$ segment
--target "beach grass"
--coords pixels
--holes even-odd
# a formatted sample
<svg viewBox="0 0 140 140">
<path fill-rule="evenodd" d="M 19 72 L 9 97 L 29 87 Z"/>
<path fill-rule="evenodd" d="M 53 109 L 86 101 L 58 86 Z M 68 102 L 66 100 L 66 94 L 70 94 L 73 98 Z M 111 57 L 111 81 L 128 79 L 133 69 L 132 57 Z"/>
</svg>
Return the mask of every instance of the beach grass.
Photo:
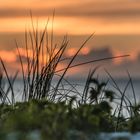
<svg viewBox="0 0 140 140">
<path fill-rule="evenodd" d="M 139 105 L 136 99 L 136 95 L 133 84 L 133 81 L 128 71 L 128 81 L 122 92 L 112 75 L 106 70 L 105 70 L 109 78 L 104 82 L 100 82 L 98 78 L 94 76 L 99 67 L 94 68 L 90 71 L 86 80 L 83 92 L 79 92 L 74 85 L 65 78 L 68 70 L 78 66 L 101 61 L 106 61 L 112 59 L 127 57 L 128 55 L 117 56 L 102 58 L 95 60 L 90 60 L 86 62 L 82 62 L 77 64 L 73 64 L 74 60 L 79 54 L 81 50 L 85 45 L 95 34 L 92 34 L 86 38 L 73 56 L 68 58 L 65 55 L 69 44 L 68 35 L 64 36 L 60 45 L 54 44 L 53 22 L 51 33 L 47 31 L 48 21 L 42 33 L 38 28 L 34 26 L 33 19 L 32 21 L 32 31 L 25 31 L 25 45 L 26 59 L 23 59 L 21 54 L 20 47 L 17 41 L 15 41 L 21 68 L 23 87 L 23 91 L 19 93 L 22 98 L 21 102 L 17 102 L 15 97 L 16 95 L 13 87 L 18 74 L 18 72 L 12 77 L 9 76 L 8 72 L 3 60 L 1 58 L 0 85 L 1 117 L 0 121 L 2 125 L 0 127 L 9 132 L 19 130 L 24 132 L 34 130 L 41 130 L 44 136 L 44 130 L 52 140 L 58 137 L 62 138 L 65 131 L 74 130 L 86 131 L 87 133 L 96 132 L 135 131 L 140 129 L 134 126 L 139 119 L 135 120 L 139 117 Z M 134 102 L 126 96 L 127 87 L 131 85 Z M 107 88 L 109 81 L 112 81 L 117 93 Z M 67 66 L 61 69 L 57 69 L 60 64 L 67 60 Z M 60 122 L 64 121 L 60 135 L 57 131 L 61 126 Z M 7 79 L 8 84 L 4 85 L 4 79 Z M 69 89 L 65 86 L 64 82 L 69 85 Z M 28 122 L 25 117 L 30 117 Z M 115 104 L 113 109 L 111 104 Z M 50 119 L 45 119 L 46 116 Z"/>
</svg>

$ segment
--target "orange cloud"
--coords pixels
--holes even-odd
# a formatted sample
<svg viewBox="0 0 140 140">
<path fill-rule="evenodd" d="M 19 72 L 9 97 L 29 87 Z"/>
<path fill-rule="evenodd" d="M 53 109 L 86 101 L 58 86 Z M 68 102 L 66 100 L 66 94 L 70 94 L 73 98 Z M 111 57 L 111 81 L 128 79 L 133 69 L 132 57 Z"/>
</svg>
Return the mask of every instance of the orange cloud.
<svg viewBox="0 0 140 140">
<path fill-rule="evenodd" d="M 134 51 L 130 51 L 132 52 L 126 53 L 130 55 L 129 57 L 125 58 L 126 59 L 130 61 L 137 61 L 138 53 L 139 52 Z M 116 49 L 112 49 L 113 56 L 119 56 L 123 55 L 122 52 Z M 114 64 L 118 65 L 120 64 L 125 60 L 121 59 L 113 59 Z"/>
<path fill-rule="evenodd" d="M 81 49 L 80 53 L 83 55 L 87 55 L 91 52 L 90 51 L 89 47 L 85 47 Z"/>
<path fill-rule="evenodd" d="M 0 51 L 0 57 L 1 57 L 3 61 L 10 62 L 15 62 L 16 60 L 16 54 L 15 56 L 14 52 L 6 51 L 2 50 L 4 51 Z"/>
<path fill-rule="evenodd" d="M 138 55 L 137 52 L 134 51 L 130 53 L 130 55 L 129 59 L 133 61 L 137 60 Z"/>
<path fill-rule="evenodd" d="M 55 17 L 54 24 L 54 30 L 55 34 L 62 35 L 66 34 L 67 33 L 73 35 L 82 35 L 91 34 L 95 32 L 96 32 L 96 35 L 110 35 L 116 34 L 120 35 L 133 34 L 140 34 L 140 20 L 138 19 L 132 19 L 131 21 L 126 19 L 122 19 L 123 22 L 121 22 L 115 19 L 111 21 L 110 19 L 90 18 L 78 17 L 80 18 L 68 17 Z M 32 29 L 31 24 L 31 18 L 29 17 L 27 18 L 4 18 L 0 19 L 0 32 L 24 32 L 26 27 L 30 29 Z M 47 17 L 42 17 L 38 19 L 38 26 L 39 30 L 43 30 L 47 22 Z M 48 26 L 48 30 L 51 31 L 52 26 L 52 22 L 50 21 Z M 36 27 L 36 20 L 34 20 L 35 25 Z M 133 31 L 132 29 L 133 26 Z"/>
<path fill-rule="evenodd" d="M 78 49 L 76 48 L 69 48 L 67 52 L 66 53 L 67 56 L 70 57 L 75 55 Z M 87 47 L 83 47 L 79 53 L 79 55 L 88 55 L 86 54 L 90 53 L 90 49 Z"/>
<path fill-rule="evenodd" d="M 46 0 L 48 1 L 44 0 L 26 0 L 22 1 L 16 0 L 9 0 L 11 1 L 7 0 L 3 0 L 5 1 L 1 1 L 1 3 L 0 7 L 3 8 L 3 7 L 10 8 L 22 8 L 31 9 L 33 10 L 35 8 L 41 8 L 39 7 L 46 8 L 50 8 L 54 9 L 55 8 L 64 6 L 69 5 L 79 4 L 82 2 L 78 0 L 78 1 L 73 0 L 69 1 L 63 0 L 59 1 L 61 0 Z"/>
<path fill-rule="evenodd" d="M 70 57 L 74 55 L 77 51 L 77 49 L 75 48 L 69 48 L 67 52 L 66 53 L 67 56 Z"/>
</svg>

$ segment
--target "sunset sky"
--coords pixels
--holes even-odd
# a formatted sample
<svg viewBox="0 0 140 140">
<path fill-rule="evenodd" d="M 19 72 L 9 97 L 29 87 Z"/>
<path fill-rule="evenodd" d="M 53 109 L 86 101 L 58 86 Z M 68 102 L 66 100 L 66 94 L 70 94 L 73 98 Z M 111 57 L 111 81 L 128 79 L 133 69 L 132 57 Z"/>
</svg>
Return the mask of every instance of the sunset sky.
<svg viewBox="0 0 140 140">
<path fill-rule="evenodd" d="M 14 41 L 15 39 L 23 43 L 24 38 L 24 34 L 25 28 L 30 28 L 31 22 L 30 11 L 32 11 L 33 17 L 35 24 L 38 20 L 39 29 L 43 29 L 49 17 L 51 23 L 54 8 L 55 10 L 54 27 L 54 31 L 56 42 L 60 40 L 63 35 L 68 34 L 70 41 L 70 48 L 67 55 L 71 55 L 70 53 L 82 43 L 90 34 L 94 33 L 94 37 L 87 43 L 86 48 L 80 56 L 80 57 L 83 62 L 85 57 L 90 59 L 94 59 L 99 54 L 98 58 L 101 58 L 110 54 L 110 56 L 125 54 L 130 54 L 131 56 L 122 60 L 115 60 L 109 70 L 117 70 L 120 75 L 122 70 L 126 71 L 126 69 L 130 71 L 134 77 L 139 76 L 140 64 L 139 62 L 140 58 L 140 0 L 26 0 L 22 1 L 16 0 L 0 0 L 0 55 L 4 61 L 5 61 L 9 64 L 9 68 L 13 70 L 19 66 L 16 66 L 15 47 Z M 106 62 L 103 67 L 107 67 L 110 65 Z M 51 29 L 51 24 L 49 24 L 48 28 Z M 78 62 L 81 60 L 76 60 Z"/>
</svg>

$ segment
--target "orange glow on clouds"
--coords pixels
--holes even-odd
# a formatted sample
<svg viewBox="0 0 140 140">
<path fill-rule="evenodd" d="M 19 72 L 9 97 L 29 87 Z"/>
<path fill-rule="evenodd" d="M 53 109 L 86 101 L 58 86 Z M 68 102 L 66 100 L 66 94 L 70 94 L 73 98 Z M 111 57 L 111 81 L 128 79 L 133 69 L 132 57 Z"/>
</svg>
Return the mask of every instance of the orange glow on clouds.
<svg viewBox="0 0 140 140">
<path fill-rule="evenodd" d="M 0 57 L 1 57 L 3 61 L 8 62 L 15 62 L 16 60 L 16 54 L 15 56 L 14 52 L 4 51 L 0 51 Z"/>
<path fill-rule="evenodd" d="M 24 32 L 25 28 L 30 22 L 30 8 L 35 14 L 34 19 L 39 18 L 39 23 L 41 23 L 38 28 L 42 29 L 44 28 L 46 21 L 51 12 L 53 13 L 53 9 L 57 10 L 56 11 L 55 19 L 54 24 L 54 29 L 56 34 L 65 34 L 65 33 L 77 35 L 90 34 L 94 32 L 99 35 L 108 34 L 140 34 L 140 27 L 139 29 L 140 23 L 139 16 L 140 2 L 132 0 L 133 1 L 123 0 L 81 0 L 73 0 L 69 1 L 63 0 L 26 0 L 22 1 L 16 0 L 1 0 L 0 8 L 1 12 L 0 16 L 0 32 Z M 77 6 L 82 7 L 77 10 Z"/>
<path fill-rule="evenodd" d="M 119 22 L 114 21 L 110 22 L 109 20 L 94 19 L 90 19 L 80 18 L 76 19 L 71 17 L 72 18 L 60 17 L 55 17 L 55 19 L 53 25 L 54 30 L 55 34 L 59 34 L 63 35 L 67 33 L 69 34 L 76 35 L 80 35 L 91 34 L 95 32 L 96 35 L 113 34 L 140 34 L 140 27 L 139 29 L 140 24 L 140 20 L 138 18 L 137 21 L 133 20 L 131 22 L 127 21 Z M 25 31 L 25 27 L 31 29 L 32 29 L 31 25 L 31 21 L 30 17 L 26 18 L 8 18 L 0 19 L 0 32 L 23 32 Z M 42 17 L 38 19 L 38 26 L 39 30 L 43 30 L 44 29 L 48 19 L 47 17 Z M 48 30 L 50 31 L 52 27 L 52 22 L 51 19 L 48 25 Z M 35 27 L 36 27 L 37 19 L 34 20 Z M 133 31 L 132 28 L 131 28 L 133 25 Z M 77 26 L 76 28 L 74 27 Z"/>
<path fill-rule="evenodd" d="M 132 51 L 134 52 L 131 52 L 129 57 L 125 58 L 126 60 L 133 61 L 137 61 L 138 55 L 136 51 Z M 122 52 L 116 49 L 113 49 L 112 52 L 114 56 L 121 56 L 122 54 Z M 114 64 L 117 65 L 121 64 L 124 60 L 122 59 L 113 59 Z"/>
<path fill-rule="evenodd" d="M 68 49 L 68 50 L 66 54 L 69 58 L 70 57 L 74 55 L 77 51 L 77 49 L 75 48 L 72 48 Z"/>
<path fill-rule="evenodd" d="M 78 0 L 79 1 L 71 0 L 72 1 L 61 0 L 61 2 L 58 0 L 53 1 L 55 0 L 46 0 L 48 1 L 44 0 L 26 0 L 22 1 L 16 0 L 3 0 L 5 1 L 0 1 L 1 3 L 0 7 L 11 8 L 24 8 L 29 10 L 30 9 L 39 9 L 40 7 L 43 8 L 52 8 L 52 9 L 63 6 L 67 5 L 71 5 L 78 4 L 81 2 Z"/>
<path fill-rule="evenodd" d="M 132 61 L 133 61 L 137 60 L 138 54 L 136 51 L 132 51 L 134 52 L 131 52 L 129 59 Z"/>
<path fill-rule="evenodd" d="M 83 47 L 85 48 L 82 48 L 80 53 L 83 55 L 88 55 L 90 53 L 90 49 L 87 47 Z"/>
<path fill-rule="evenodd" d="M 21 72 L 21 65 L 19 61 L 16 60 L 20 59 L 16 56 L 18 55 L 17 50 L 12 51 L 14 52 L 4 51 L 0 51 L 0 55 L 3 61 L 7 63 L 8 63 L 8 70 L 12 71 L 9 73 L 14 74 L 12 73 L 18 70 Z M 68 74 L 69 76 L 77 74 L 79 71 L 83 71 L 86 69 L 83 67 L 77 67 L 70 69 L 68 72 Z M 129 60 L 133 62 L 137 61 L 137 57 L 138 57 L 136 52 L 134 52 L 134 53 L 130 55 L 131 56 L 125 59 L 128 60 Z M 90 49 L 87 47 L 86 47 L 82 49 L 79 55 L 88 55 L 90 53 Z M 75 54 L 77 50 L 75 48 L 71 48 L 67 51 L 66 55 L 67 54 L 68 57 L 69 55 L 69 57 L 74 55 Z M 56 70 L 60 70 L 68 66 L 67 65 L 66 63 L 59 63 L 59 65 L 58 65 Z M 125 60 L 121 59 L 113 59 L 114 66 L 115 65 L 119 65 Z M 123 54 L 121 52 L 114 49 L 113 48 L 112 52 L 114 56 L 118 56 Z M 19 48 L 19 49 L 21 56 L 22 56 L 26 57 L 26 53 L 25 49 L 21 48 Z M 27 67 L 27 63 L 23 63 L 24 70 L 26 71 Z M 40 57 L 40 62 L 43 67 L 42 63 L 43 64 L 41 56 Z M 31 50 L 28 50 L 29 54 L 32 54 Z M 46 59 L 47 55 L 44 55 L 45 58 L 43 59 Z"/>
<path fill-rule="evenodd" d="M 114 56 L 121 56 L 123 54 L 121 52 L 115 49 L 113 50 L 112 51 Z M 123 59 L 113 59 L 113 63 L 116 65 L 118 65 L 122 63 L 123 61 Z"/>
<path fill-rule="evenodd" d="M 69 48 L 67 52 L 66 53 L 67 56 L 70 57 L 75 55 L 77 51 L 77 48 Z M 79 55 L 87 55 L 90 51 L 91 50 L 87 47 L 83 47 L 79 53 Z"/>
</svg>

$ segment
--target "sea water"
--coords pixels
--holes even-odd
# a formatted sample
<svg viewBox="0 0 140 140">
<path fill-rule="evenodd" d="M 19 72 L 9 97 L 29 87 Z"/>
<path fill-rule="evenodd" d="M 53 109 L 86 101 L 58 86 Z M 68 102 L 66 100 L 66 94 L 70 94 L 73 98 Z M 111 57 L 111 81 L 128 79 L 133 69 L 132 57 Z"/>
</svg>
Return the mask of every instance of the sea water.
<svg viewBox="0 0 140 140">
<path fill-rule="evenodd" d="M 116 78 L 115 83 L 113 81 L 109 80 L 106 87 L 104 88 L 107 90 L 111 90 L 115 93 L 115 97 L 118 98 L 118 101 L 120 101 L 120 99 L 122 96 L 122 94 L 124 94 L 126 98 L 130 100 L 133 103 L 135 103 L 135 99 L 138 104 L 140 101 L 140 79 L 133 79 L 130 83 L 128 79 L 117 79 Z M 59 89 L 61 90 L 59 91 L 65 94 L 63 89 L 67 89 L 67 93 L 68 91 L 72 91 L 67 94 L 72 95 L 77 95 L 77 92 L 82 95 L 83 91 L 85 87 L 86 80 L 70 79 L 71 80 L 67 79 L 69 82 L 63 82 L 63 88 L 60 83 L 60 85 Z M 22 101 L 23 89 L 23 80 L 16 80 L 13 86 L 15 88 L 13 88 L 16 102 L 17 101 Z M 56 85 L 58 81 L 57 80 L 53 80 L 52 85 L 54 86 Z M 11 97 L 11 91 L 10 91 L 8 96 Z M 6 91 L 7 86 L 8 88 L 8 82 L 7 85 L 4 90 Z M 90 87 L 94 86 L 95 85 L 91 84 Z M 89 88 L 89 92 L 90 90 L 92 88 Z M 108 80 L 104 81 L 105 82 Z"/>
</svg>

